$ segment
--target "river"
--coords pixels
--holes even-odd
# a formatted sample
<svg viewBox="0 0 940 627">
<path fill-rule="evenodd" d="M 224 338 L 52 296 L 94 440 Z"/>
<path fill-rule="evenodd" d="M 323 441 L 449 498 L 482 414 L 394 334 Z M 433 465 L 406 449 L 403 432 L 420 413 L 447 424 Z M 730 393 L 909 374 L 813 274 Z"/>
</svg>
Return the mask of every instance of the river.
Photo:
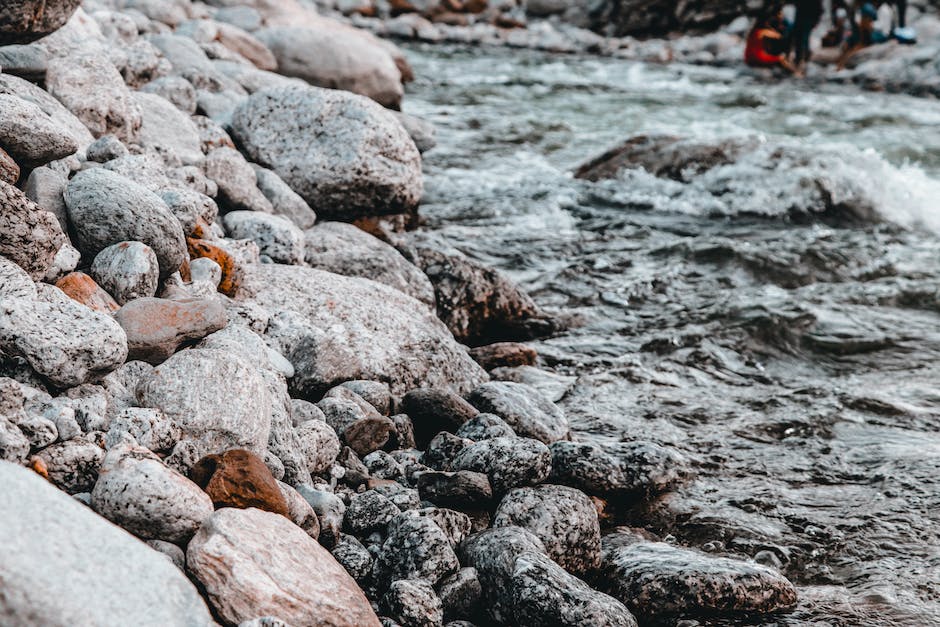
<svg viewBox="0 0 940 627">
<path fill-rule="evenodd" d="M 550 55 L 526 51 L 413 46 L 407 49 L 419 80 L 409 86 L 405 109 L 438 125 L 438 147 L 426 155 L 426 195 L 422 208 L 428 228 L 471 256 L 502 269 L 526 288 L 545 309 L 565 317 L 569 330 L 535 343 L 543 373 L 530 373 L 530 380 L 559 399 L 580 439 L 642 440 L 673 446 L 689 459 L 696 476 L 671 493 L 630 507 L 623 520 L 701 550 L 775 563 L 800 589 L 798 611 L 754 625 L 940 625 L 940 107 L 936 101 L 788 81 L 775 83 L 734 68 L 647 65 L 600 58 Z M 738 160 L 683 180 L 658 178 L 639 169 L 597 184 L 574 179 L 571 173 L 579 164 L 638 133 L 666 133 L 709 143 L 744 139 L 754 148 Z M 849 208 L 851 219 L 826 210 L 834 204 Z"/>
</svg>

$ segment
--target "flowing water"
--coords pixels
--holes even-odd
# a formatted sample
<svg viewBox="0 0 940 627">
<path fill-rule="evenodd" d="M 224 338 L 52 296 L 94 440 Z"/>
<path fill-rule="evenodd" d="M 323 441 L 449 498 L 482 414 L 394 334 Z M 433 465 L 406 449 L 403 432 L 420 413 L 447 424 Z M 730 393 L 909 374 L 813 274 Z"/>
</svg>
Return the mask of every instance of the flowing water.
<svg viewBox="0 0 940 627">
<path fill-rule="evenodd" d="M 505 271 L 530 291 L 541 306 L 569 320 L 569 330 L 534 344 L 543 362 L 531 380 L 560 399 L 580 439 L 649 440 L 676 447 L 691 460 L 696 477 L 673 492 L 627 511 L 627 521 L 705 551 L 742 556 L 773 555 L 801 592 L 796 613 L 753 621 L 765 625 L 940 625 L 940 102 L 792 82 L 769 83 L 734 69 L 648 65 L 519 51 L 416 47 L 407 51 L 419 78 L 410 88 L 405 110 L 430 119 L 438 126 L 438 148 L 426 155 L 427 193 L 422 210 L 429 227 L 465 253 Z M 573 179 L 572 169 L 617 143 L 639 133 L 667 133 L 704 142 L 743 140 L 753 148 L 734 162 L 684 177 L 658 178 L 641 170 L 627 171 L 617 180 L 594 183 Z"/>
</svg>

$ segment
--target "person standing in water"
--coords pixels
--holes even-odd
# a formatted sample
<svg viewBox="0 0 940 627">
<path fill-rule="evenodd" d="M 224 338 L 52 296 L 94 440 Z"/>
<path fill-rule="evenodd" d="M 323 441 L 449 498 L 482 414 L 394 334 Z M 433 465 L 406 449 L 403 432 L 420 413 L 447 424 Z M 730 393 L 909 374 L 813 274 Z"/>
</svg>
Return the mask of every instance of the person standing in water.
<svg viewBox="0 0 940 627">
<path fill-rule="evenodd" d="M 824 12 L 822 0 L 796 0 L 796 12 L 793 29 L 793 46 L 794 52 L 793 65 L 801 72 L 811 57 L 810 40 L 812 32 L 819 23 Z"/>
</svg>

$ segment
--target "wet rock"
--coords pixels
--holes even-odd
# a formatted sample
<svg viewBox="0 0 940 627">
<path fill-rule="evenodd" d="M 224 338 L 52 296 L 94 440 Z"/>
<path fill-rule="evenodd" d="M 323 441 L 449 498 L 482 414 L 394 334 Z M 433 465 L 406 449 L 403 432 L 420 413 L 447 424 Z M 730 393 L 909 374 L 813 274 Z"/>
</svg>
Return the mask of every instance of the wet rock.
<svg viewBox="0 0 940 627">
<path fill-rule="evenodd" d="M 452 575 L 439 582 L 438 592 L 445 618 L 451 620 L 462 618 L 471 618 L 475 613 L 479 612 L 482 595 L 482 589 L 476 568 L 462 568 Z"/>
<path fill-rule="evenodd" d="M 555 442 L 549 446 L 552 453 L 552 481 L 575 487 L 588 493 L 597 495 L 618 494 L 653 494 L 669 490 L 689 475 L 686 459 L 676 451 L 653 443 L 643 442 L 620 443 L 603 447 L 592 444 L 569 442 Z"/>
<path fill-rule="evenodd" d="M 455 458 L 462 451 L 474 443 L 469 440 L 444 431 L 437 434 L 428 444 L 422 456 L 422 462 L 429 467 L 441 471 L 449 471 L 454 470 L 453 465 Z"/>
<path fill-rule="evenodd" d="M 191 349 L 176 354 L 140 380 L 136 393 L 140 406 L 159 408 L 182 429 L 183 439 L 192 442 L 197 457 L 234 448 L 245 448 L 261 455 L 267 450 L 271 421 L 271 403 L 270 394 L 264 381 L 254 368 L 232 354 L 217 349 Z"/>
<path fill-rule="evenodd" d="M 357 276 L 374 280 L 395 288 L 429 305 L 434 305 L 434 290 L 426 275 L 407 260 L 394 248 L 353 225 L 339 222 L 322 222 L 305 232 L 305 260 L 312 267 L 348 276 Z"/>
<path fill-rule="evenodd" d="M 421 498 L 441 506 L 453 506 L 459 508 L 470 507 L 487 504 L 492 498 L 492 490 L 487 474 L 467 471 L 451 472 L 428 471 L 416 473 L 417 485 Z"/>
<path fill-rule="evenodd" d="M 488 474 L 494 493 L 504 493 L 511 488 L 537 485 L 548 477 L 551 467 L 551 453 L 544 444 L 536 440 L 525 438 L 498 437 L 474 443 L 466 447 L 457 454 L 452 463 L 453 470 L 466 470 Z"/>
<path fill-rule="evenodd" d="M 309 472 L 313 474 L 320 474 L 327 471 L 335 461 L 340 449 L 340 442 L 334 430 L 327 424 L 318 420 L 309 420 L 296 427 L 296 432 L 302 454 Z"/>
<path fill-rule="evenodd" d="M 178 350 L 183 344 L 193 342 L 225 327 L 227 323 L 227 316 L 221 303 L 213 299 L 170 300 L 155 298 L 136 298 L 119 309 L 114 316 L 127 335 L 128 359 L 144 361 L 156 365 L 164 362 Z"/>
<path fill-rule="evenodd" d="M 225 215 L 223 220 L 229 236 L 238 239 L 248 239 L 257 243 L 261 252 L 275 262 L 296 265 L 304 261 L 304 233 L 288 219 L 280 216 L 261 213 L 257 211 L 234 211 Z"/>
<path fill-rule="evenodd" d="M 202 151 L 199 131 L 188 115 L 182 112 L 171 102 L 158 95 L 134 91 L 133 98 L 142 115 L 142 122 L 136 143 L 160 155 L 168 155 L 178 159 L 185 165 L 199 164 L 204 156 Z"/>
<path fill-rule="evenodd" d="M 143 539 L 156 539 L 176 543 L 186 543 L 213 512 L 212 500 L 195 484 L 164 465 L 160 459 L 148 450 L 140 447 L 122 446 L 111 449 L 105 457 L 91 496 L 92 508 L 106 518 Z"/>
<path fill-rule="evenodd" d="M 456 432 L 463 424 L 477 415 L 479 411 L 458 395 L 447 390 L 423 388 L 409 391 L 402 399 L 402 409 L 411 419 L 414 426 L 416 442 L 419 448 L 424 449 L 432 438 L 442 431 Z"/>
<path fill-rule="evenodd" d="M 372 555 L 367 548 L 354 537 L 343 533 L 341 537 L 331 552 L 333 556 L 360 585 L 365 584 L 371 574 L 373 559 Z"/>
<path fill-rule="evenodd" d="M 421 385 L 461 391 L 484 378 L 485 374 L 449 336 L 441 323 L 420 304 L 395 290 L 371 281 L 340 276 L 313 269 L 272 264 L 251 267 L 246 277 L 246 287 L 254 293 L 253 302 L 268 310 L 278 312 L 268 325 L 267 337 L 294 366 L 296 373 L 292 383 L 297 396 L 316 397 L 341 381 L 365 379 L 387 382 L 392 393 L 402 393 Z M 317 290 L 311 291 L 308 285 L 317 285 Z"/>
<path fill-rule="evenodd" d="M 322 19 L 321 23 L 298 26 L 279 26 L 260 30 L 254 34 L 271 50 L 277 60 L 278 70 L 282 74 L 299 78 L 319 87 L 346 90 L 371 98 L 383 106 L 395 109 L 400 108 L 403 92 L 400 72 L 389 54 L 366 35 L 353 30 L 344 28 L 330 20 Z"/>
<path fill-rule="evenodd" d="M 426 581 L 419 579 L 405 579 L 393 582 L 382 599 L 382 605 L 389 616 L 396 620 L 403 627 L 434 627 L 443 625 L 444 612 L 441 602 L 431 585 Z"/>
<path fill-rule="evenodd" d="M 75 500 L 55 489 L 34 472 L 0 461 L 0 482 L 4 487 L 5 504 L 17 515 L 0 517 L 0 535 L 8 545 L 0 555 L 0 572 L 4 572 L 4 597 L 0 609 L 8 624 L 62 625 L 93 624 L 140 624 L 146 622 L 168 626 L 207 626 L 214 623 L 198 591 L 174 565 L 129 534 L 112 525 Z M 63 573 L 94 572 L 94 576 L 70 578 L 69 585 L 62 585 Z"/>
<path fill-rule="evenodd" d="M 220 207 L 227 211 L 258 211 L 269 214 L 274 212 L 271 204 L 258 188 L 255 171 L 238 151 L 231 148 L 223 147 L 212 150 L 206 156 L 204 168 L 207 176 L 218 184 L 219 190 L 218 200 Z"/>
<path fill-rule="evenodd" d="M 0 254 L 19 265 L 35 279 L 42 279 L 53 264 L 56 253 L 67 240 L 55 216 L 27 198 L 21 191 L 11 185 L 0 181 Z"/>
<path fill-rule="evenodd" d="M 392 519 L 400 513 L 399 508 L 389 499 L 374 490 L 367 491 L 353 497 L 346 510 L 344 521 L 345 526 L 352 534 L 363 535 L 375 530 L 384 529 Z"/>
<path fill-rule="evenodd" d="M 70 298 L 97 312 L 108 314 L 118 310 L 119 306 L 112 297 L 95 282 L 89 275 L 79 272 L 72 272 L 56 281 L 55 285 Z"/>
<path fill-rule="evenodd" d="M 186 258 L 186 245 L 181 226 L 161 198 L 143 187 L 122 176 L 101 167 L 81 172 L 72 179 L 65 192 L 65 200 L 76 235 L 79 249 L 90 259 L 112 244 L 128 241 L 138 241 L 150 246 L 158 259 L 161 279 L 177 271 Z"/>
<path fill-rule="evenodd" d="M 0 95 L 0 142 L 3 148 L 16 163 L 28 170 L 73 154 L 78 150 L 78 144 L 70 133 L 56 124 L 40 107 L 33 103 L 13 95 Z M 16 179 L 7 182 L 15 183 Z"/>
<path fill-rule="evenodd" d="M 502 367 L 509 367 L 530 366 L 534 365 L 537 359 L 537 351 L 523 344 L 512 342 L 502 342 L 474 348 L 470 352 L 471 357 L 487 371 Z"/>
<path fill-rule="evenodd" d="M 569 433 L 568 421 L 561 409 L 535 388 L 524 384 L 501 381 L 495 381 L 481 385 L 472 392 L 468 399 L 470 403 L 483 412 L 495 414 L 503 418 L 518 435 L 537 439 L 547 444 L 567 438 Z"/>
<path fill-rule="evenodd" d="M 159 265 L 156 255 L 150 247 L 141 242 L 122 242 L 106 247 L 95 257 L 90 270 L 91 275 L 100 286 L 110 294 L 119 305 L 124 305 L 134 299 L 154 296 L 159 281 Z"/>
<path fill-rule="evenodd" d="M 389 582 L 401 579 L 423 579 L 434 585 L 443 578 L 457 571 L 459 567 L 459 563 L 448 538 L 438 525 L 429 518 L 411 516 L 402 512 L 390 525 L 388 537 L 384 543 L 376 565 L 376 580 Z"/>
<path fill-rule="evenodd" d="M 247 450 L 233 449 L 220 454 L 213 454 L 202 458 L 190 469 L 190 478 L 210 496 L 212 504 L 217 508 L 230 507 L 243 509 L 256 508 L 283 515 L 288 517 L 288 507 L 279 485 L 261 457 Z"/>
<path fill-rule="evenodd" d="M 257 178 L 257 186 L 271 204 L 275 214 L 280 215 L 288 219 L 301 229 L 308 229 L 316 223 L 317 217 L 313 209 L 273 171 L 251 163 Z"/>
<path fill-rule="evenodd" d="M 295 488 L 311 506 L 317 514 L 320 524 L 320 543 L 327 547 L 332 547 L 339 540 L 343 524 L 346 507 L 342 499 L 332 493 L 314 489 L 309 486 L 299 485 Z"/>
<path fill-rule="evenodd" d="M 597 568 L 600 556 L 600 527 L 597 512 L 590 498 L 578 490 L 565 486 L 544 485 L 533 488 L 522 488 L 511 490 L 500 502 L 493 519 L 493 527 L 517 526 L 526 529 L 539 537 L 549 556 L 565 569 L 576 574 L 584 574 Z"/>
<path fill-rule="evenodd" d="M 122 441 L 125 435 L 131 437 L 142 446 L 152 451 L 160 453 L 169 453 L 182 436 L 181 429 L 164 415 L 161 411 L 149 408 L 129 407 L 119 411 L 111 421 L 105 439 L 106 445 L 110 448 Z"/>
<path fill-rule="evenodd" d="M 91 491 L 97 481 L 99 469 L 106 453 L 98 446 L 80 438 L 75 438 L 65 441 L 56 443 L 40 451 L 37 455 L 45 464 L 49 480 L 59 488 L 71 494 Z"/>
<path fill-rule="evenodd" d="M 278 484 L 287 506 L 287 516 L 291 520 L 299 527 L 307 533 L 307 535 L 316 540 L 319 536 L 320 530 L 319 520 L 316 513 L 308 502 L 292 487 L 278 480 Z"/>
<path fill-rule="evenodd" d="M 232 126 L 234 136 L 252 160 L 274 171 L 311 206 L 316 208 L 320 218 L 348 221 L 364 215 L 380 215 L 410 212 L 416 207 L 423 190 L 420 155 L 405 131 L 391 115 L 369 100 L 342 92 L 292 86 L 261 90 L 237 107 L 233 115 Z M 315 136 L 305 131 L 312 128 L 319 129 Z"/>
<path fill-rule="evenodd" d="M 791 609 L 797 604 L 797 593 L 792 584 L 775 570 L 757 564 L 708 555 L 660 542 L 649 542 L 633 531 L 622 529 L 605 537 L 602 544 L 600 588 L 622 601 L 637 615 L 648 620 L 684 615 L 693 616 L 742 613 L 759 614 Z"/>
<path fill-rule="evenodd" d="M 493 414 L 485 413 L 481 413 L 465 423 L 457 430 L 456 436 L 476 441 L 501 437 L 516 437 L 515 431 L 501 418 Z"/>
<path fill-rule="evenodd" d="M 325 549 L 284 517 L 254 509 L 244 510 L 224 508 L 216 511 L 194 538 L 187 549 L 187 567 L 201 585 L 219 617 L 228 623 L 238 623 L 258 616 L 273 615 L 292 625 L 334 624 L 338 627 L 376 627 L 380 624 L 365 596 L 354 581 Z"/>
</svg>

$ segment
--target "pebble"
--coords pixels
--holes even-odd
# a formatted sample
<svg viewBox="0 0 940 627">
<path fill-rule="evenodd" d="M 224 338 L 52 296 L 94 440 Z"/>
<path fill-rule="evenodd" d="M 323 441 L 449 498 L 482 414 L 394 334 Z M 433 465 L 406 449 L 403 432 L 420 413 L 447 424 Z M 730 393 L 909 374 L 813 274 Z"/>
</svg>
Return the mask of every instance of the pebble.
<svg viewBox="0 0 940 627">
<path fill-rule="evenodd" d="M 69 494 L 74 494 L 82 492 L 91 492 L 98 478 L 99 469 L 105 456 L 105 451 L 95 444 L 78 437 L 56 443 L 38 452 L 37 456 L 45 465 L 49 480 L 55 485 Z"/>
</svg>

